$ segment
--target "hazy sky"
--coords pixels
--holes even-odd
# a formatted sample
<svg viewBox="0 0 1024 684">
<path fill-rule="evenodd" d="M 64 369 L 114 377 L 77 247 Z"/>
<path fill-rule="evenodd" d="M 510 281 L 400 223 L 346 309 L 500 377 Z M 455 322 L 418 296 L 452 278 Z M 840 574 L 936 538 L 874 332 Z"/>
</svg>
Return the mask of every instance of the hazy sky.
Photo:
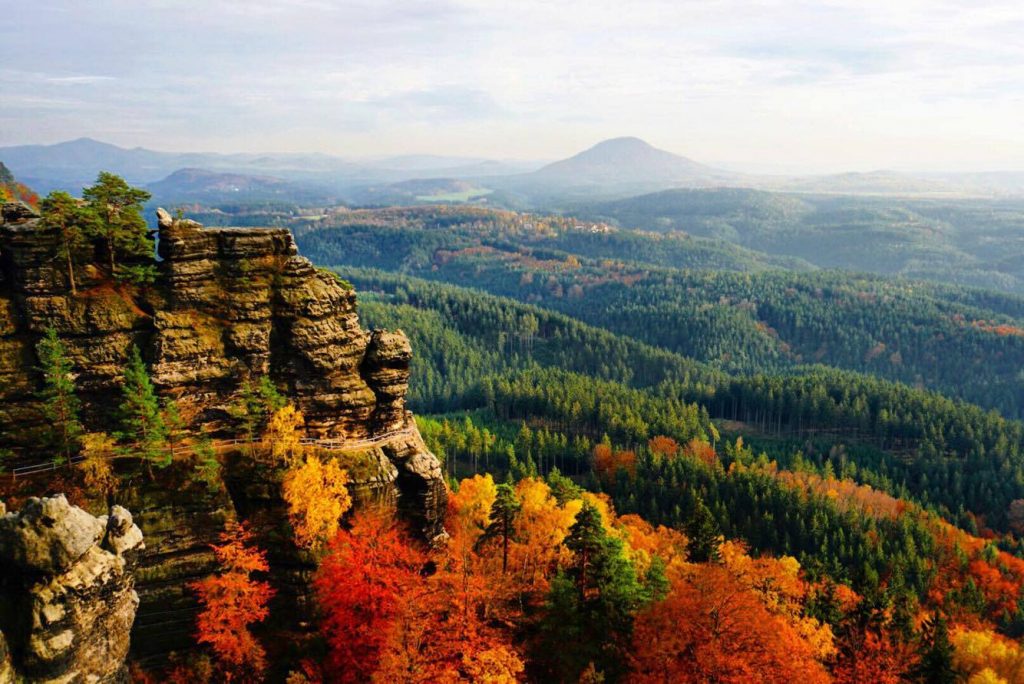
<svg viewBox="0 0 1024 684">
<path fill-rule="evenodd" d="M 982 169 L 1024 169 L 1024 1 L 838 0 L 744 2 L 736 0 L 511 0 L 350 1 L 346 0 L 162 0 L 6 0 L 0 28 L 0 145 L 54 142 L 80 136 L 159 149 L 217 151 L 319 151 L 352 156 L 421 152 L 511 158 L 557 158 L 609 137 L 629 134 L 699 160 L 751 170 Z"/>
</svg>

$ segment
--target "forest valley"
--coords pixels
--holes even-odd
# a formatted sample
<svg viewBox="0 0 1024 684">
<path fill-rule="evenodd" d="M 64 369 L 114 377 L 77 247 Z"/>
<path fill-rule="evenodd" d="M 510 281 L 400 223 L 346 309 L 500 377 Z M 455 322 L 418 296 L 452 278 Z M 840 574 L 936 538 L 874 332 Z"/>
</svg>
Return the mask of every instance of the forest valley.
<svg viewBox="0 0 1024 684">
<path fill-rule="evenodd" d="M 357 496 L 353 483 L 367 481 L 367 453 L 334 451 L 308 442 L 309 420 L 287 389 L 267 376 L 249 378 L 226 409 L 232 446 L 192 429 L 188 401 L 160 395 L 145 356 L 133 347 L 116 396 L 109 396 L 110 431 L 86 431 L 73 358 L 53 326 L 40 335 L 34 353 L 44 442 L 57 464 L 45 475 L 4 481 L 4 502 L 14 510 L 35 494 L 61 492 L 84 509 L 136 500 L 139 488 L 224 491 L 225 470 L 243 462 L 252 481 L 267 482 L 283 517 L 269 534 L 264 509 L 231 521 L 212 548 L 214 567 L 188 583 L 199 608 L 191 632 L 195 644 L 165 660 L 132 663 L 134 682 L 443 682 L 967 682 L 977 684 L 1024 682 L 1024 438 L 1017 378 L 997 385 L 986 408 L 966 402 L 981 396 L 985 377 L 954 387 L 951 367 L 926 375 L 930 358 L 957 349 L 1014 358 L 1022 342 L 1012 329 L 1024 305 L 1010 296 L 948 290 L 854 275 L 682 270 L 642 260 L 649 236 L 610 236 L 631 248 L 612 264 L 594 235 L 556 217 L 539 224 L 510 214 L 382 211 L 376 215 L 340 216 L 336 225 L 292 226 L 305 252 L 359 288 L 364 326 L 405 330 L 414 348 L 409 398 L 420 434 L 445 471 L 443 534 L 429 540 L 391 505 Z M 41 200 L 42 221 L 65 235 L 61 266 L 72 297 L 82 267 L 131 289 L 153 284 L 158 266 L 141 212 L 146 195 L 107 173 L 78 200 L 60 192 Z M 295 610 L 274 579 L 274 555 L 287 546 L 302 557 L 312 581 L 311 622 L 286 628 L 276 611 Z M 873 326 L 888 336 L 884 352 L 864 356 Z M 680 240 L 667 246 L 683 255 L 709 246 Z M 753 256 L 729 251 L 718 256 L 734 265 Z M 759 306 L 773 330 L 757 327 Z M 842 299 L 843 315 L 823 303 Z"/>
</svg>

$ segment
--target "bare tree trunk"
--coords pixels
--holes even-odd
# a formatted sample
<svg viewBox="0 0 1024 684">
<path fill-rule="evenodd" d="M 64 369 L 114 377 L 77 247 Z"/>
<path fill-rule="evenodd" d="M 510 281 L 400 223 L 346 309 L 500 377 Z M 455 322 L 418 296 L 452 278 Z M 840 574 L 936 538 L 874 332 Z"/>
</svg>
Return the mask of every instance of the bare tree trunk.
<svg viewBox="0 0 1024 684">
<path fill-rule="evenodd" d="M 77 292 L 72 259 L 70 247 L 67 251 L 67 264 L 70 288 L 72 295 L 77 295 Z"/>
</svg>

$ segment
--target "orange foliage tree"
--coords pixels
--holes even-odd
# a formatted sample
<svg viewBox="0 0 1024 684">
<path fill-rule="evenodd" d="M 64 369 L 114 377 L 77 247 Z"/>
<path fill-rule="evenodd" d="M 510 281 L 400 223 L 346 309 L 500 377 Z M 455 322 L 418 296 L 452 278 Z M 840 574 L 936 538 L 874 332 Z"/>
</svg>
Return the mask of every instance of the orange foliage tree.
<svg viewBox="0 0 1024 684">
<path fill-rule="evenodd" d="M 852 641 L 845 643 L 833 667 L 834 680 L 839 684 L 860 684 L 868 681 L 877 684 L 897 684 L 906 681 L 906 675 L 914 661 L 914 652 L 905 644 L 897 641 L 883 630 L 871 628 L 855 636 L 851 636 Z"/>
<path fill-rule="evenodd" d="M 676 457 L 679 453 L 680 447 L 677 441 L 669 436 L 659 435 L 651 438 L 648 442 L 648 450 L 652 453 L 670 459 Z"/>
<path fill-rule="evenodd" d="M 718 456 L 713 446 L 707 442 L 693 437 L 682 449 L 682 453 L 686 456 L 700 461 L 706 464 L 711 465 L 718 462 Z"/>
<path fill-rule="evenodd" d="M 514 683 L 526 666 L 512 645 L 509 631 L 485 617 L 485 608 L 491 597 L 485 575 L 465 571 L 460 557 L 441 554 L 437 573 L 421 581 L 420 585 L 404 595 L 401 607 L 391 625 L 381 651 L 378 669 L 373 674 L 371 680 L 375 682 L 469 682 Z"/>
<path fill-rule="evenodd" d="M 719 565 L 695 565 L 689 575 L 675 579 L 667 598 L 646 608 L 636 619 L 633 642 L 633 680 L 639 682 L 698 682 L 743 683 L 755 681 L 780 684 L 797 681 L 809 684 L 829 681 L 828 675 L 821 663 L 815 658 L 813 648 L 784 620 L 769 612 L 756 594 L 744 585 L 726 568 Z"/>
<path fill-rule="evenodd" d="M 254 573 L 265 572 L 269 569 L 264 552 L 255 547 L 251 531 L 242 525 L 221 534 L 221 544 L 212 546 L 220 568 L 219 573 L 189 584 L 197 595 L 201 610 L 197 618 L 197 640 L 210 646 L 227 680 L 250 675 L 258 676 L 266 666 L 265 652 L 248 627 L 265 619 L 269 613 L 268 604 L 274 593 L 269 583 L 252 578 Z"/>
<path fill-rule="evenodd" d="M 637 463 L 636 452 L 629 450 L 614 451 L 608 443 L 600 443 L 593 448 L 594 470 L 604 484 L 609 485 L 614 483 L 620 471 L 625 473 L 631 478 L 635 478 Z"/>
</svg>

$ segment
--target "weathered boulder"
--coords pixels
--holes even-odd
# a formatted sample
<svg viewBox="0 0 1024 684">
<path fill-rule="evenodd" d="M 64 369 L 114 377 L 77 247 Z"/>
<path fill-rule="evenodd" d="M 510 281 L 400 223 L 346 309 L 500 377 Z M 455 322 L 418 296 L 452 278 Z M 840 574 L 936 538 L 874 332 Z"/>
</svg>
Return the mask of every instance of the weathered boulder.
<svg viewBox="0 0 1024 684">
<path fill-rule="evenodd" d="M 68 503 L 63 494 L 48 498 L 31 498 L 20 513 L 9 513 L 0 518 L 0 555 L 23 572 L 39 574 L 61 574 L 71 568 L 87 551 L 98 543 L 103 536 L 105 529 L 104 521 Z"/>
<path fill-rule="evenodd" d="M 110 515 L 97 518 L 68 503 L 63 495 L 29 501 L 20 513 L 5 514 L 0 522 L 0 628 L 8 653 L 6 666 L 0 661 L 0 674 L 6 670 L 14 678 L 0 681 L 25 681 L 52 683 L 124 681 L 131 630 L 139 600 L 134 588 L 133 565 L 143 547 L 142 534 L 127 511 L 117 506 Z"/>
</svg>

